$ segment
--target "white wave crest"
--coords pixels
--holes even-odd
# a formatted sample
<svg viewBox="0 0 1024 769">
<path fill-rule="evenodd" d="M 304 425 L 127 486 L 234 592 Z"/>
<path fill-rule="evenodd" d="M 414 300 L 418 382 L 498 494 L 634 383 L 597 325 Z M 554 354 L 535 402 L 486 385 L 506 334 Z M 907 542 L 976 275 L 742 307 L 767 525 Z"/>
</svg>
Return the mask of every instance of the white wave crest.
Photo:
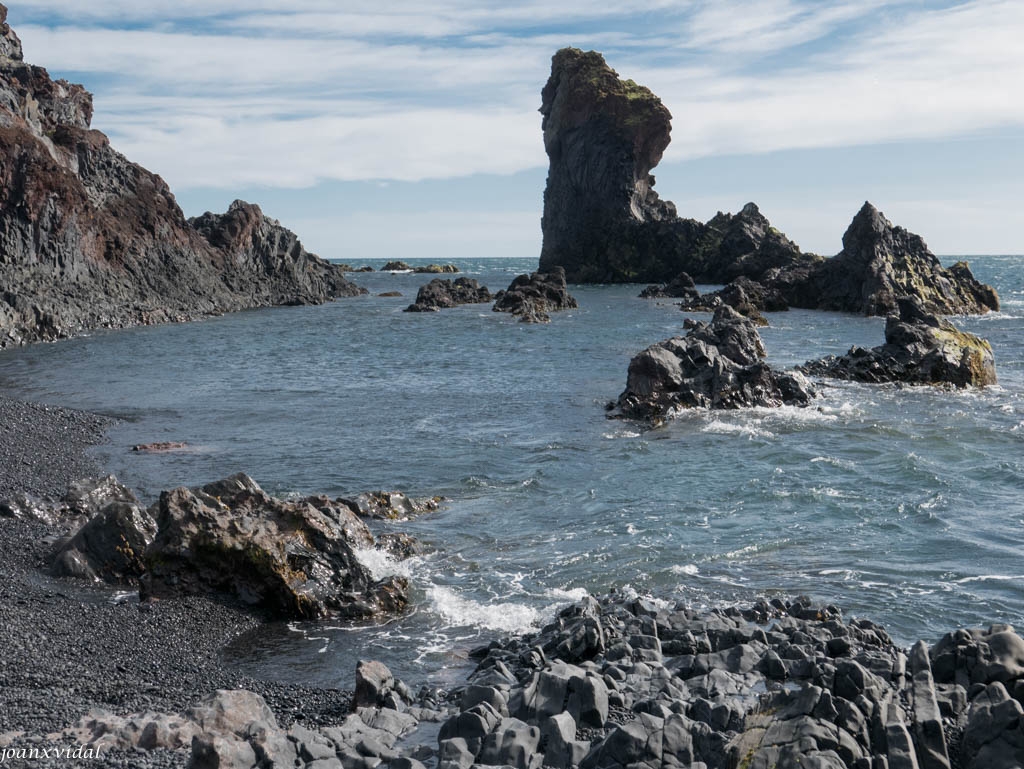
<svg viewBox="0 0 1024 769">
<path fill-rule="evenodd" d="M 392 576 L 399 576 L 408 578 L 412 577 L 412 568 L 416 559 L 410 559 L 399 561 L 383 551 L 372 548 L 357 548 L 353 551 L 358 560 L 370 573 L 374 580 L 380 580 Z"/>
<path fill-rule="evenodd" d="M 483 603 L 461 596 L 448 587 L 434 585 L 427 589 L 427 597 L 433 610 L 452 626 L 469 626 L 509 633 L 525 633 L 539 629 L 543 611 L 525 605 L 511 602 L 499 603 Z"/>
</svg>

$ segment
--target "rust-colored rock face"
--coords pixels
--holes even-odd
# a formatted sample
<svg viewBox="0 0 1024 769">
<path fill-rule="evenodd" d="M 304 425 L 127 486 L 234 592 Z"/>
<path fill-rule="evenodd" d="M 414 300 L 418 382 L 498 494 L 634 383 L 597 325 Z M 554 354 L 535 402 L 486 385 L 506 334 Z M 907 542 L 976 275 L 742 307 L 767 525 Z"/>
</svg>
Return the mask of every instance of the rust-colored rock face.
<svg viewBox="0 0 1024 769">
<path fill-rule="evenodd" d="M 112 148 L 106 136 L 90 128 L 93 111 L 92 96 L 82 86 L 51 78 L 45 69 L 24 63 L 19 39 L 6 22 L 7 10 L 0 4 L 0 347 L 68 337 L 87 330 L 190 319 L 258 306 L 320 302 L 361 292 L 334 266 L 304 250 L 295 235 L 252 205 L 236 202 L 225 216 L 200 216 L 200 229 L 187 221 L 166 183 L 157 175 L 133 163 Z"/>
</svg>

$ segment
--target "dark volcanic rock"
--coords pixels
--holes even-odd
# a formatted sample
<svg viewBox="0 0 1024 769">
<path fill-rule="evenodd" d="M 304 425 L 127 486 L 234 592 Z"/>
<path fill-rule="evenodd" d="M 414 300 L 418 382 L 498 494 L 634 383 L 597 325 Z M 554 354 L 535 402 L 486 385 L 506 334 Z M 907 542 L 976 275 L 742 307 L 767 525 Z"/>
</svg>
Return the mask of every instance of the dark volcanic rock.
<svg viewBox="0 0 1024 769">
<path fill-rule="evenodd" d="M 920 299 L 902 296 L 898 301 L 899 314 L 887 317 L 885 329 L 886 344 L 870 349 L 855 347 L 842 357 L 831 356 L 805 364 L 802 368 L 808 374 L 868 382 L 901 382 L 913 384 L 949 384 L 957 387 L 982 386 L 996 383 L 995 363 L 990 344 L 977 336 L 959 330 L 948 321 L 928 312 Z"/>
<path fill-rule="evenodd" d="M 630 361 L 626 390 L 617 399 L 617 416 L 658 422 L 681 409 L 692 408 L 730 409 L 755 406 L 776 407 L 785 404 L 807 406 L 814 394 L 813 389 L 802 375 L 796 372 L 776 372 L 764 361 L 765 350 L 753 322 L 725 305 L 718 307 L 710 324 L 694 323 L 686 337 L 674 337 L 651 346 Z"/>
<path fill-rule="evenodd" d="M 743 276 L 776 290 L 793 306 L 882 314 L 894 309 L 897 296 L 909 294 L 921 297 L 938 313 L 975 313 L 999 308 L 996 292 L 974 279 L 965 263 L 944 270 L 920 238 L 890 224 L 867 203 L 846 232 L 843 251 L 831 260 L 805 253 L 769 223 L 752 202 L 736 214 L 720 213 L 706 223 L 678 217 L 674 205 L 657 197 L 651 172 L 669 144 L 671 115 L 654 93 L 630 80 L 621 80 L 598 53 L 566 48 L 553 55 L 551 75 L 542 92 L 543 134 L 550 165 L 544 199 L 541 271 L 564 266 L 569 280 L 579 283 L 622 282 L 667 282 L 683 271 L 702 283 L 727 283 Z"/>
<path fill-rule="evenodd" d="M 760 311 L 783 311 L 788 309 L 788 304 L 779 291 L 764 286 L 757 282 L 741 276 L 719 290 L 702 295 L 696 294 L 684 299 L 680 306 L 683 311 L 713 311 L 721 305 L 727 305 L 742 315 L 751 319 L 758 325 L 769 325 Z"/>
<path fill-rule="evenodd" d="M 388 261 L 381 269 L 381 271 L 397 272 L 412 271 L 413 268 L 410 265 L 403 261 L 397 260 L 399 261 Z"/>
<path fill-rule="evenodd" d="M 825 261 L 807 275 L 780 273 L 770 280 L 785 294 L 793 306 L 852 312 L 869 315 L 883 315 L 896 310 L 898 297 L 910 296 L 919 298 L 931 312 L 943 314 L 982 313 L 1000 308 L 995 290 L 977 281 L 964 261 L 946 270 L 929 250 L 921 237 L 893 224 L 867 201 L 851 223 L 843 237 L 843 250 L 836 256 Z"/>
<path fill-rule="evenodd" d="M 700 296 L 691 277 L 687 272 L 681 272 L 667 284 L 653 284 L 646 287 L 640 294 L 640 298 L 680 298 L 692 300 Z"/>
<path fill-rule="evenodd" d="M 456 265 L 449 263 L 444 265 L 432 264 L 413 268 L 413 273 L 438 274 L 451 274 L 458 273 L 460 270 Z"/>
<path fill-rule="evenodd" d="M 357 557 L 356 550 L 374 547 L 373 535 L 346 504 L 315 496 L 288 503 L 267 494 L 249 477 L 239 474 L 197 489 L 180 488 L 163 493 L 152 510 L 160 532 L 144 555 L 148 570 L 143 582 L 145 594 L 158 596 L 187 592 L 222 593 L 287 617 L 313 618 L 336 614 L 362 618 L 401 610 L 407 605 L 407 582 L 394 576 L 377 582 Z"/>
<path fill-rule="evenodd" d="M 4 23 L 0 59 L 0 347 L 67 337 L 87 330 L 190 319 L 263 305 L 319 302 L 359 292 L 336 267 L 304 251 L 294 235 L 262 215 L 257 207 L 236 203 L 224 217 L 200 217 L 212 225 L 201 232 L 187 222 L 164 180 L 113 151 L 106 136 L 90 128 L 93 97 L 80 86 L 50 78 L 45 69 L 23 63 L 17 38 Z M 6 9 L 0 6 L 0 18 L 6 19 Z"/>
<path fill-rule="evenodd" d="M 493 310 L 497 312 L 508 312 L 519 317 L 523 322 L 546 322 L 550 320 L 548 313 L 578 308 L 578 302 L 568 293 L 565 272 L 562 268 L 556 268 L 548 272 L 537 272 L 517 276 L 507 289 L 498 293 Z"/>
<path fill-rule="evenodd" d="M 492 301 L 492 297 L 488 289 L 479 285 L 476 279 L 462 277 L 454 280 L 435 278 L 419 289 L 415 302 L 406 308 L 406 312 L 430 312 L 445 308 L 449 308 L 464 304 L 485 303 Z"/>
<path fill-rule="evenodd" d="M 58 545 L 52 556 L 51 571 L 54 575 L 127 583 L 136 581 L 146 569 L 142 556 L 156 535 L 156 524 L 148 512 L 136 501 L 113 501 L 88 520 L 73 536 Z"/>
</svg>

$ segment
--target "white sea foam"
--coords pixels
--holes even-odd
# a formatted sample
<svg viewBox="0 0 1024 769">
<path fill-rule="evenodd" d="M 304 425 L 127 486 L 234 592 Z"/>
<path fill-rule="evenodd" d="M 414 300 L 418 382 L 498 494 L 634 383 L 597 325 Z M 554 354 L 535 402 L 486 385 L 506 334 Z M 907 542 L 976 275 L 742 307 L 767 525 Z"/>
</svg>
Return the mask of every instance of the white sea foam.
<svg viewBox="0 0 1024 769">
<path fill-rule="evenodd" d="M 1013 581 L 1024 580 L 1024 575 L 977 575 L 979 576 L 967 577 L 956 580 L 957 583 L 962 584 L 975 582 L 996 581 Z"/>
<path fill-rule="evenodd" d="M 385 552 L 372 548 L 357 548 L 353 550 L 358 560 L 370 573 L 374 580 L 380 580 L 392 576 L 400 576 L 408 578 L 412 576 L 412 568 L 420 560 L 415 558 L 398 561 Z"/>
<path fill-rule="evenodd" d="M 677 565 L 670 566 L 670 571 L 675 574 L 687 575 L 692 576 L 696 575 L 700 572 L 698 568 L 695 564 Z"/>
<path fill-rule="evenodd" d="M 581 600 L 590 594 L 585 588 L 549 588 L 544 594 L 546 598 L 561 602 L 573 602 Z"/>
<path fill-rule="evenodd" d="M 449 587 L 433 585 L 427 591 L 427 596 L 431 609 L 441 616 L 449 625 L 478 627 L 484 629 L 510 633 L 524 633 L 538 629 L 542 615 L 541 610 L 514 602 L 484 603 L 461 596 Z"/>
<path fill-rule="evenodd" d="M 775 438 L 774 433 L 763 429 L 757 426 L 757 420 L 753 420 L 753 423 L 739 424 L 717 420 L 713 420 L 705 425 L 702 429 L 702 432 L 715 434 L 732 435 L 744 435 L 750 438 L 760 437 L 763 438 Z"/>
</svg>

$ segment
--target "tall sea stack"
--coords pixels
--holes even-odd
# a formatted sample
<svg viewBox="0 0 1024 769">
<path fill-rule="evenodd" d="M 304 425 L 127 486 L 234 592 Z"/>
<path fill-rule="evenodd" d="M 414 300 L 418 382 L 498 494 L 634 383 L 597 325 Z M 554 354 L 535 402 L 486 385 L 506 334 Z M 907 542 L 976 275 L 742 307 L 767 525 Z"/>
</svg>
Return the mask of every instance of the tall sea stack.
<svg viewBox="0 0 1024 769">
<path fill-rule="evenodd" d="M 774 227 L 752 202 L 735 214 L 720 213 L 705 223 L 677 216 L 675 205 L 658 197 L 651 173 L 670 142 L 671 115 L 656 94 L 630 80 L 622 80 L 598 52 L 567 48 L 553 55 L 551 75 L 542 91 L 543 134 L 550 165 L 544 197 L 543 234 L 540 270 L 563 267 L 570 283 L 623 282 L 667 283 L 683 272 L 701 283 L 726 283 L 741 278 L 758 282 L 792 306 L 877 314 L 895 311 L 899 296 L 916 296 L 932 311 L 945 314 L 985 312 L 999 307 L 995 290 L 975 280 L 965 262 L 945 270 L 920 237 L 893 225 L 870 204 L 865 204 L 848 229 L 841 254 L 830 259 L 804 252 Z"/>
</svg>

